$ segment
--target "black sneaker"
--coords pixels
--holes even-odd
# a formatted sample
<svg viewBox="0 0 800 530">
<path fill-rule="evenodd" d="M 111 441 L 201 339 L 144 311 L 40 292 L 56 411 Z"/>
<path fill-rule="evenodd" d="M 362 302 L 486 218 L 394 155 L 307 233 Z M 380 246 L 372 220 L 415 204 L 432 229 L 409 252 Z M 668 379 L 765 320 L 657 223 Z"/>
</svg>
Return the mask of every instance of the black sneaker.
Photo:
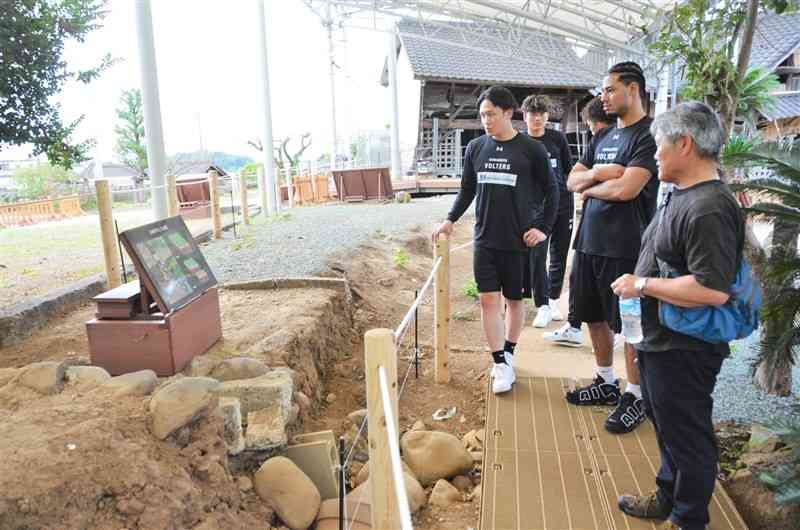
<svg viewBox="0 0 800 530">
<path fill-rule="evenodd" d="M 646 417 L 642 399 L 629 392 L 623 393 L 615 410 L 610 414 L 605 422 L 605 427 L 607 431 L 616 434 L 621 434 L 631 432 L 639 425 L 644 422 Z"/>
<path fill-rule="evenodd" d="M 615 405 L 619 402 L 620 396 L 620 391 L 618 387 L 618 379 L 611 383 L 606 382 L 600 375 L 597 375 L 592 384 L 584 387 L 578 388 L 573 391 L 567 392 L 566 397 L 568 402 L 575 405 L 588 406 L 602 405 L 611 406 Z"/>
</svg>

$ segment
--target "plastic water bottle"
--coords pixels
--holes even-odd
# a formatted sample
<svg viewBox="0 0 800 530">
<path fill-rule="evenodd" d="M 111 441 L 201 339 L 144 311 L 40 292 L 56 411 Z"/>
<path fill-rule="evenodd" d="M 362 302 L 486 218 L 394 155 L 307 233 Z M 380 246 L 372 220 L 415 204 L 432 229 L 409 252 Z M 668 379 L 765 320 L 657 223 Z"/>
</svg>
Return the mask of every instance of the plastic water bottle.
<svg viewBox="0 0 800 530">
<path fill-rule="evenodd" d="M 622 333 L 627 343 L 632 344 L 640 343 L 643 339 L 643 334 L 641 322 L 641 307 L 639 298 L 620 299 L 619 302 L 620 314 L 622 322 Z"/>
</svg>

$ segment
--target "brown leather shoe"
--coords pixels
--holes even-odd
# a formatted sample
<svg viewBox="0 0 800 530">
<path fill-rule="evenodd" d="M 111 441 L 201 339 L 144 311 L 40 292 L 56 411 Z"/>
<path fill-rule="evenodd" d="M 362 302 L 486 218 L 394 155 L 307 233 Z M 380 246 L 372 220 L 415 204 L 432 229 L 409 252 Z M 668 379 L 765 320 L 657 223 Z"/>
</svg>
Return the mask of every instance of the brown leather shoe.
<svg viewBox="0 0 800 530">
<path fill-rule="evenodd" d="M 671 512 L 672 507 L 661 502 L 655 491 L 645 495 L 623 495 L 618 498 L 618 508 L 624 513 L 630 516 L 647 519 L 666 519 Z M 665 530 L 671 527 L 664 526 Z"/>
</svg>

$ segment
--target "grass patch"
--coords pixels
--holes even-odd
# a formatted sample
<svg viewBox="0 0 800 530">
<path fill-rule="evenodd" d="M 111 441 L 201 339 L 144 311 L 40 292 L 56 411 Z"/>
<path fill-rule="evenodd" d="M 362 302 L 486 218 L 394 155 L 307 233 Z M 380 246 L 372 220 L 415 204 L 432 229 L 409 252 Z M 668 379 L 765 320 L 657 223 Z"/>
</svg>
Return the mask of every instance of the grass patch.
<svg viewBox="0 0 800 530">
<path fill-rule="evenodd" d="M 480 320 L 476 314 L 475 308 L 474 307 L 467 310 L 454 312 L 451 319 L 458 321 L 475 321 Z"/>
<path fill-rule="evenodd" d="M 251 248 L 256 244 L 255 240 L 251 238 L 245 237 L 233 243 L 231 246 L 232 251 L 238 251 L 242 249 Z"/>
<path fill-rule="evenodd" d="M 476 281 L 473 279 L 465 283 L 462 288 L 462 294 L 473 300 L 478 301 L 478 287 Z"/>
<path fill-rule="evenodd" d="M 408 264 L 410 259 L 408 253 L 404 249 L 400 248 L 396 248 L 392 254 L 392 259 L 396 267 L 401 268 L 405 268 Z"/>
</svg>

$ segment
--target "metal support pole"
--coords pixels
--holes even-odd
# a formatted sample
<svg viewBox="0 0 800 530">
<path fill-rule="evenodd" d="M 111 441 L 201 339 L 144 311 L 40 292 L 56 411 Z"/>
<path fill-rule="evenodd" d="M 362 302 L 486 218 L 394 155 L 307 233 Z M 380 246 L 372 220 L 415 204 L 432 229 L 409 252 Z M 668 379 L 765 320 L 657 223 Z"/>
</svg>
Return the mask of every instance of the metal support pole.
<svg viewBox="0 0 800 530">
<path fill-rule="evenodd" d="M 339 471 L 340 469 L 339 478 L 339 530 L 344 530 L 345 516 L 345 492 L 346 470 L 346 464 L 345 460 L 346 456 L 345 447 L 345 440 L 343 436 L 340 436 L 339 441 Z"/>
<path fill-rule="evenodd" d="M 122 272 L 123 279 L 123 283 L 127 283 L 127 274 L 124 259 L 122 247 L 120 243 L 118 224 L 115 218 L 114 223 L 115 231 L 119 250 L 119 254 Z"/>
<path fill-rule="evenodd" d="M 325 21 L 325 25 L 327 29 L 329 50 L 329 69 L 331 96 L 331 118 L 332 136 L 331 159 L 330 166 L 332 170 L 336 168 L 337 161 L 336 158 L 338 151 L 337 126 L 336 110 L 335 79 L 335 59 L 333 35 L 333 20 L 331 14 L 331 3 L 327 3 L 327 17 Z"/>
<path fill-rule="evenodd" d="M 153 213 L 156 221 L 167 217 L 168 212 L 165 179 L 165 157 L 158 85 L 157 67 L 155 55 L 152 18 L 150 0 L 136 0 L 136 22 L 138 37 L 142 94 L 145 134 L 147 146 L 148 170 L 152 191 Z"/>
<path fill-rule="evenodd" d="M 397 78 L 397 64 L 396 35 L 393 27 L 388 35 L 388 59 L 389 85 L 391 104 L 391 123 L 390 127 L 391 135 L 391 180 L 399 180 L 402 176 L 401 157 L 399 139 L 399 118 L 398 101 Z"/>
<path fill-rule="evenodd" d="M 280 199 L 275 196 L 276 178 L 274 164 L 273 141 L 271 113 L 271 98 L 270 91 L 266 25 L 264 0 L 258 0 L 258 19 L 261 44 L 259 48 L 260 52 L 260 63 L 262 106 L 262 151 L 264 168 L 266 180 L 266 187 L 268 202 L 268 215 L 274 215 L 277 211 L 276 201 Z"/>
</svg>

